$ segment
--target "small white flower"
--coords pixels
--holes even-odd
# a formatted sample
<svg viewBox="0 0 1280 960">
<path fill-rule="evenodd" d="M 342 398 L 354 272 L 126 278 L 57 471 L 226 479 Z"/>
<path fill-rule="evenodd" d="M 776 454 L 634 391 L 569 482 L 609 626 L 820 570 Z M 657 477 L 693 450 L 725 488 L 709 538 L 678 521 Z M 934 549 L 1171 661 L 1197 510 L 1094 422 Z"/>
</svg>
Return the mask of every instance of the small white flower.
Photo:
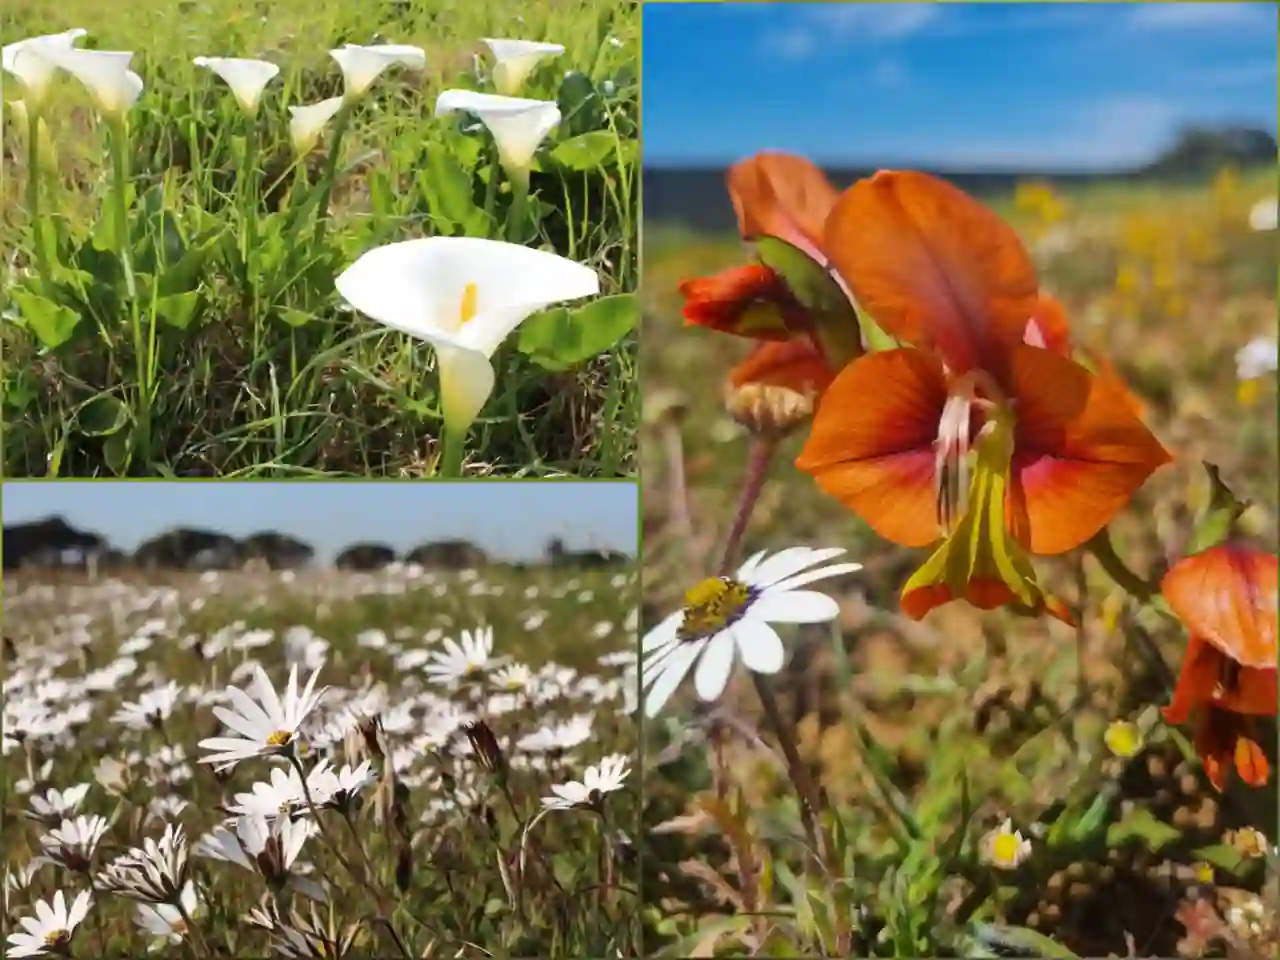
<svg viewBox="0 0 1280 960">
<path fill-rule="evenodd" d="M 589 714 L 580 714 L 567 721 L 549 725 L 521 738 L 517 743 L 518 749 L 537 752 L 568 750 L 581 744 L 591 737 L 593 730 L 593 717 Z"/>
<path fill-rule="evenodd" d="M 87 873 L 90 869 L 91 863 L 98 846 L 109 827 L 107 820 L 100 815 L 82 816 L 64 820 L 61 825 L 40 838 L 42 854 L 38 859 L 43 863 L 54 863 L 76 872 Z"/>
<path fill-rule="evenodd" d="M 344 75 L 344 97 L 350 99 L 361 96 L 385 70 L 394 65 L 399 64 L 418 70 L 425 70 L 427 61 L 425 51 L 418 47 L 398 44 L 385 44 L 365 46 L 346 43 L 343 48 L 331 50 L 330 55 L 338 64 Z"/>
<path fill-rule="evenodd" d="M 514 663 L 504 667 L 493 673 L 489 681 L 494 688 L 509 692 L 517 692 L 527 690 L 531 681 L 531 672 L 525 664 Z"/>
<path fill-rule="evenodd" d="M 560 56 L 565 52 L 564 46 L 559 44 L 522 40 L 482 38 L 482 42 L 488 46 L 494 58 L 493 82 L 498 93 L 504 95 L 513 95 L 521 88 L 532 73 L 544 59 Z"/>
<path fill-rule="evenodd" d="M 112 722 L 126 727 L 130 729 L 141 730 L 158 727 L 170 716 L 180 697 L 180 688 L 176 682 L 171 681 L 164 685 L 143 693 L 136 702 L 124 702 L 112 718 Z"/>
<path fill-rule="evenodd" d="M 650 718 L 656 715 L 696 662 L 695 689 L 702 701 L 714 701 L 724 692 L 737 654 L 749 670 L 769 674 L 781 670 L 786 656 L 782 642 L 771 623 L 807 624 L 833 620 L 840 611 L 835 600 L 819 592 L 798 589 L 814 582 L 861 570 L 861 563 L 849 562 L 812 568 L 846 552 L 838 548 L 819 550 L 794 546 L 765 559 L 764 551 L 750 557 L 732 577 L 711 578 L 696 585 L 686 593 L 686 605 L 653 628 L 643 639 L 641 676 L 646 689 L 645 712 Z"/>
<path fill-rule="evenodd" d="M 88 792 L 90 784 L 83 783 L 61 791 L 51 788 L 42 795 L 33 793 L 28 800 L 30 809 L 24 812 L 25 816 L 50 826 L 61 823 L 65 819 L 77 813 Z"/>
<path fill-rule="evenodd" d="M 281 816 L 291 816 L 306 809 L 306 797 L 302 779 L 295 768 L 290 767 L 286 769 L 276 767 L 269 772 L 269 781 L 253 783 L 250 793 L 237 793 L 233 804 L 227 806 L 227 812 L 239 816 L 258 816 L 269 820 Z"/>
<path fill-rule="evenodd" d="M 1279 214 L 1277 197 L 1273 196 L 1262 199 L 1250 208 L 1249 218 L 1250 229 L 1258 233 L 1277 230 L 1278 214 Z"/>
<path fill-rule="evenodd" d="M 557 102 L 511 97 L 458 89 L 443 91 L 436 100 L 435 114 L 441 116 L 462 112 L 474 114 L 489 131 L 497 148 L 500 162 L 510 178 L 527 184 L 529 171 L 535 154 L 548 135 L 562 120 Z"/>
<path fill-rule="evenodd" d="M 7 938 L 10 946 L 7 955 L 11 958 L 38 956 L 48 953 L 65 953 L 69 948 L 74 930 L 87 916 L 92 897 L 87 890 L 77 895 L 68 909 L 63 891 L 59 890 L 54 894 L 51 904 L 39 899 L 34 905 L 35 917 L 21 917 L 18 922 L 24 932 L 11 933 Z"/>
<path fill-rule="evenodd" d="M 217 764 L 224 769 L 234 766 L 239 761 L 256 757 L 279 756 L 293 749 L 298 730 L 318 704 L 328 688 L 314 689 L 320 670 L 313 673 L 300 694 L 298 690 L 298 671 L 296 666 L 292 667 L 283 700 L 279 697 L 270 680 L 260 666 L 255 666 L 255 696 L 232 686 L 227 691 L 233 709 L 215 706 L 213 712 L 237 737 L 215 737 L 200 741 L 199 747 L 213 752 L 201 758 L 200 762 Z"/>
<path fill-rule="evenodd" d="M 42 54 L 61 68 L 72 74 L 87 88 L 98 104 L 103 113 L 111 117 L 120 118 L 136 103 L 144 88 L 142 78 L 128 67 L 133 55 L 132 51 L 104 51 L 67 47 L 67 48 L 42 48 Z"/>
<path fill-rule="evenodd" d="M 193 63 L 197 66 L 210 69 L 227 83 L 244 112 L 251 117 L 257 114 L 260 98 L 268 83 L 281 72 L 276 64 L 261 60 L 253 59 L 207 57 L 195 57 Z"/>
<path fill-rule="evenodd" d="M 37 36 L 5 45 L 0 53 L 3 70 L 14 75 L 22 83 L 24 108 L 38 114 L 45 101 L 49 87 L 58 69 L 58 64 L 47 55 L 49 50 L 71 49 L 79 38 L 87 34 L 86 29 L 76 28 L 61 33 Z"/>
<path fill-rule="evenodd" d="M 310 152 L 315 146 L 324 127 L 342 108 L 344 101 L 342 96 L 330 98 L 310 105 L 287 107 L 291 117 L 289 127 L 292 144 L 297 155 L 302 156 Z"/>
<path fill-rule="evenodd" d="M 555 809 L 569 809 L 577 807 L 595 807 L 601 803 L 604 795 L 621 789 L 629 771 L 628 758 L 620 754 L 614 754 L 604 758 L 599 764 L 588 767 L 581 781 L 571 781 L 561 784 L 554 784 L 551 788 L 554 796 L 541 798 L 544 807 Z"/>
<path fill-rule="evenodd" d="M 323 899 L 323 892 L 302 875 L 310 871 L 310 865 L 298 859 L 306 840 L 318 831 L 314 820 L 280 817 L 270 820 L 260 816 L 239 816 L 233 823 L 233 829 L 220 825 L 194 845 L 196 855 L 229 862 L 258 873 L 272 886 L 278 888 L 289 886 L 314 899 Z"/>
<path fill-rule="evenodd" d="M 492 628 L 480 628 L 473 632 L 462 630 L 459 643 L 446 637 L 441 651 L 433 651 L 431 661 L 424 666 L 424 671 L 434 682 L 452 683 L 462 679 L 481 675 L 499 662 L 492 657 L 494 636 Z"/>
<path fill-rule="evenodd" d="M 108 865 L 98 878 L 99 886 L 121 896 L 154 904 L 172 904 L 187 884 L 188 860 L 188 844 L 180 824 L 168 825 L 158 841 L 146 837 L 141 848 L 132 848 Z"/>
<path fill-rule="evenodd" d="M 161 938 L 175 944 L 181 942 L 188 933 L 187 926 L 182 914 L 184 910 L 188 916 L 194 917 L 199 911 L 201 905 L 194 884 L 189 881 L 183 886 L 180 895 L 181 911 L 173 903 L 136 903 L 134 914 L 135 923 L 154 937 Z"/>
<path fill-rule="evenodd" d="M 1276 338 L 1256 337 L 1238 350 L 1235 355 L 1238 381 L 1246 381 L 1256 379 L 1276 373 L 1280 360 L 1280 353 Z"/>
<path fill-rule="evenodd" d="M 1006 819 L 1002 825 L 991 831 L 982 839 L 981 854 L 984 861 L 997 868 L 1006 870 L 1018 868 L 1030 855 L 1032 850 L 1031 840 L 1023 838 L 1021 831 L 1014 830 L 1010 819 Z"/>
</svg>

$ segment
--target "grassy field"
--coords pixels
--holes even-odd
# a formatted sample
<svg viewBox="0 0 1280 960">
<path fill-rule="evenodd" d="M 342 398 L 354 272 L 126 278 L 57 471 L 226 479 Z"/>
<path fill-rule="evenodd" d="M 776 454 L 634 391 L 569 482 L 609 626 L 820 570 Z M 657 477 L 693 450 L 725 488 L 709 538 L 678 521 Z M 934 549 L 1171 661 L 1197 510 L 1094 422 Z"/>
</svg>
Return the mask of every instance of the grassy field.
<svg viewBox="0 0 1280 960">
<path fill-rule="evenodd" d="M 2 773 L 5 781 L 5 929 L 14 934 L 37 900 L 94 890 L 88 918 L 71 933 L 73 956 L 143 956 L 152 944 L 165 956 L 489 957 L 637 955 L 633 835 L 638 808 L 633 775 L 576 809 L 549 809 L 539 800 L 615 753 L 631 768 L 637 738 L 627 707 L 634 702 L 635 573 L 496 567 L 445 574 L 400 567 L 369 575 L 320 571 L 274 574 L 161 575 L 98 580 L 35 572 L 5 581 L 6 662 Z M 293 667 L 300 687 L 316 669 L 325 695 L 297 733 L 297 766 L 307 772 L 309 792 L 286 780 L 289 764 L 257 756 L 219 773 L 198 744 L 204 738 L 236 735 L 214 713 L 243 702 L 225 693 L 230 686 L 249 690 L 259 664 L 280 692 Z M 108 863 L 178 827 L 189 853 L 175 886 L 189 882 L 186 898 L 153 906 L 107 892 Z M 217 829 L 245 801 L 257 803 L 259 834 L 273 838 L 236 864 L 207 854 Z M 446 660 L 447 645 L 479 627 L 493 630 L 493 656 L 468 673 Z M 372 773 L 368 783 L 348 782 L 347 805 L 322 803 L 323 761 Z M 287 830 L 304 845 L 290 868 L 278 855 Z M 93 837 L 66 840 L 75 817 Z"/>
<path fill-rule="evenodd" d="M 1280 915 L 1280 893 L 1260 859 L 1234 849 L 1240 827 L 1259 827 L 1275 845 L 1276 788 L 1212 790 L 1182 731 L 1158 720 L 1187 642 L 1183 627 L 1129 599 L 1096 564 L 1078 554 L 1036 561 L 1043 582 L 1080 612 L 1079 628 L 951 603 L 918 622 L 899 613 L 897 592 L 925 554 L 884 541 L 791 465 L 807 431 L 802 427 L 777 455 L 742 542 L 741 555 L 798 545 L 846 548 L 864 571 L 817 587 L 840 601 L 833 625 L 792 628 L 787 666 L 773 678 L 783 721 L 827 801 L 837 860 L 821 867 L 809 859 L 793 783 L 759 699 L 741 670 L 720 701 L 689 728 L 690 693 L 651 722 L 645 820 L 655 835 L 645 864 L 647 945 L 664 955 L 1085 956 L 1222 956 L 1223 938 L 1195 940 L 1207 930 L 1233 941 L 1231 957 L 1272 956 Z M 1228 172 L 1196 187 L 1101 186 L 1066 195 L 1026 184 L 1016 195 L 983 198 L 1019 231 L 1037 264 L 1043 290 L 1063 301 L 1075 340 L 1108 356 L 1142 403 L 1146 422 L 1177 459 L 1154 475 L 1110 529 L 1119 553 L 1138 572 L 1158 570 L 1177 551 L 1210 496 L 1202 460 L 1218 465 L 1233 492 L 1254 502 L 1240 522 L 1262 550 L 1276 549 L 1277 429 L 1275 377 L 1238 384 L 1234 353 L 1253 338 L 1277 333 L 1275 234 L 1250 230 L 1250 206 L 1275 192 L 1275 171 Z M 748 341 L 683 324 L 678 283 L 745 262 L 740 240 L 646 225 L 643 285 L 645 630 L 683 603 L 682 590 L 714 571 L 744 480 L 749 437 L 725 410 L 719 383 L 751 347 Z M 1031 845 L 1027 860 L 1010 872 L 993 868 L 983 841 L 1007 819 Z M 1132 757 L 1115 755 L 1103 736 L 1115 721 L 1131 721 L 1143 735 Z"/>
<path fill-rule="evenodd" d="M 35 138 L 29 111 L 5 108 L 0 219 L 5 474 L 9 476 L 425 476 L 440 472 L 476 475 L 630 475 L 638 423 L 634 340 L 637 245 L 638 14 L 633 3 L 556 0 L 542 5 L 382 0 L 373 2 L 213 0 L 133 3 L 126 18 L 84 1 L 13 0 L 0 13 L 3 43 L 79 27 L 88 31 L 80 47 L 134 52 L 129 66 L 144 83 L 141 96 L 118 125 L 75 79 L 62 74 L 47 94 Z M 458 447 L 442 458 L 443 401 L 433 347 L 374 322 L 335 293 L 334 280 L 366 251 L 408 238 L 463 236 L 503 240 L 558 254 L 595 272 L 600 295 L 550 307 L 530 272 L 513 274 L 504 260 L 477 262 L 460 306 L 439 323 L 479 323 L 496 301 L 540 302 L 492 357 L 494 386 L 474 424 L 455 428 Z M 555 103 L 561 117 L 532 159 L 502 155 L 477 111 L 436 115 L 436 98 L 447 89 L 495 93 L 499 81 L 514 96 Z M 192 63 L 195 57 L 252 58 L 279 65 L 252 117 L 242 110 L 222 79 Z M 328 54 L 335 47 L 386 43 L 419 49 L 380 74 L 362 93 Z M 548 41 L 564 47 L 511 90 L 482 37 Z M 289 109 L 341 97 L 313 146 L 292 140 Z M 454 380 L 484 380 L 478 353 Z M 6 72 L 4 97 L 17 102 L 24 87 Z M 420 270 L 387 281 L 412 287 Z"/>
</svg>

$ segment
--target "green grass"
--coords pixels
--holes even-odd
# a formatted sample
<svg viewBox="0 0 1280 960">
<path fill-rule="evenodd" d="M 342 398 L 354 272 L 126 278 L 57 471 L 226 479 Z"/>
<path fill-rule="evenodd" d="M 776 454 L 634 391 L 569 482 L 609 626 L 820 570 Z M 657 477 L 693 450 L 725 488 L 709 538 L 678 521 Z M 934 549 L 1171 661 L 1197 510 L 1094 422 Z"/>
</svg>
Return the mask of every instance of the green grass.
<svg viewBox="0 0 1280 960">
<path fill-rule="evenodd" d="M 8 41 L 78 26 L 90 31 L 82 45 L 136 52 L 131 65 L 147 86 L 127 118 L 128 230 L 124 245 L 138 280 L 130 296 L 113 213 L 116 191 L 108 131 L 80 84 L 59 80 L 48 111 L 39 214 L 53 266 L 40 272 L 27 195 L 27 130 L 8 109 L 4 126 L 5 175 L 0 178 L 0 246 L 11 253 L 2 285 L 4 449 L 7 476 L 428 476 L 439 470 L 440 417 L 432 348 L 340 307 L 332 279 L 364 251 L 395 240 L 438 234 L 515 239 L 589 265 L 600 275 L 604 308 L 548 312 L 528 322 L 494 356 L 498 384 L 466 441 L 468 475 L 609 477 L 633 474 L 638 411 L 633 305 L 625 298 L 637 281 L 638 15 L 632 3 L 558 0 L 533 8 L 506 0 L 478 4 L 383 0 L 352 4 L 333 0 L 138 2 L 124 18 L 94 3 L 15 0 L 0 15 L 0 34 Z M 434 99 L 445 88 L 492 89 L 483 37 L 544 39 L 565 45 L 564 55 L 544 62 L 519 94 L 558 101 L 564 118 L 534 162 L 531 201 L 521 213 L 487 134 L 454 117 L 434 118 Z M 392 67 L 354 105 L 341 137 L 334 122 L 301 165 L 292 154 L 286 108 L 342 94 L 342 75 L 326 51 L 343 43 L 420 45 L 428 57 L 425 73 Z M 255 122 L 244 118 L 224 82 L 190 62 L 199 55 L 262 58 L 280 65 Z M 6 75 L 5 97 L 19 99 L 19 85 Z"/>
<path fill-rule="evenodd" d="M 1211 791 L 1185 737 L 1157 720 L 1187 640 L 1182 626 L 1132 602 L 1086 557 L 1036 559 L 1045 587 L 1081 605 L 1081 629 L 951 604 L 917 624 L 898 613 L 897 592 L 925 555 L 883 541 L 790 465 L 804 439 L 804 428 L 782 445 L 747 529 L 741 554 L 796 545 L 845 547 L 867 569 L 832 591 L 843 604 L 835 628 L 800 628 L 790 635 L 789 665 L 774 679 L 784 722 L 829 798 L 835 862 L 826 874 L 806 856 L 795 793 L 752 684 L 738 677 L 716 710 L 727 720 L 716 750 L 698 749 L 685 728 L 688 705 L 669 704 L 648 748 L 646 824 L 663 824 L 646 857 L 646 945 L 661 956 L 716 955 L 994 956 L 1001 940 L 1039 956 L 1172 955 L 1187 932 L 1177 918 L 1181 903 L 1195 898 L 1192 863 L 1209 860 L 1217 870 L 1207 900 L 1220 915 L 1261 891 L 1266 917 L 1280 916 L 1280 893 L 1258 860 L 1242 860 L 1223 847 L 1228 829 L 1252 824 L 1276 844 L 1276 780 L 1254 792 L 1235 782 L 1222 797 Z M 1154 571 L 1190 530 L 1208 495 L 1201 460 L 1218 464 L 1234 492 L 1253 501 L 1244 529 L 1263 550 L 1276 549 L 1277 421 L 1274 381 L 1264 382 L 1249 406 L 1238 398 L 1233 353 L 1253 336 L 1276 335 L 1275 234 L 1253 234 L 1246 223 L 1250 204 L 1274 191 L 1274 171 L 1260 171 L 1218 188 L 1103 184 L 1066 195 L 1057 250 L 1010 196 L 989 201 L 1025 236 L 1039 264 L 1042 286 L 1064 301 L 1076 339 L 1108 355 L 1146 405 L 1147 422 L 1178 460 L 1155 475 L 1111 528 L 1120 553 L 1140 572 Z M 681 591 L 714 570 L 743 479 L 748 439 L 724 410 L 718 384 L 750 344 L 683 324 L 677 282 L 744 262 L 740 240 L 646 224 L 643 281 L 645 627 L 681 603 Z M 982 862 L 981 839 L 1007 817 L 1033 842 L 1033 855 L 1019 870 L 1003 873 Z M 1110 755 L 1101 738 L 1109 722 L 1123 717 L 1151 727 L 1143 750 L 1128 762 Z"/>
<path fill-rule="evenodd" d="M 339 765 L 369 758 L 380 780 L 366 789 L 349 825 L 335 810 L 317 813 L 326 832 L 308 840 L 301 856 L 328 887 L 329 903 L 319 914 L 335 931 L 355 931 L 350 957 L 635 956 L 635 871 L 618 831 L 635 836 L 634 776 L 599 809 L 554 811 L 534 822 L 551 784 L 581 778 L 586 767 L 613 752 L 631 757 L 636 743 L 621 666 L 600 665 L 601 656 L 634 650 L 635 572 L 494 566 L 471 573 L 361 574 L 315 571 L 286 574 L 154 575 L 86 582 L 83 577 L 30 573 L 6 580 L 5 634 L 15 650 L 6 659 L 5 824 L 1 858 L 10 872 L 28 865 L 50 827 L 22 817 L 32 792 L 90 784 L 80 814 L 106 816 L 111 823 L 91 870 L 178 822 L 192 844 L 225 818 L 217 806 L 268 777 L 270 760 L 244 760 L 225 778 L 199 762 L 198 740 L 223 734 L 209 698 L 231 683 L 245 688 L 256 661 L 283 690 L 289 650 L 314 646 L 301 678 L 323 660 L 319 683 L 331 686 L 303 737 L 305 766 L 324 755 Z M 270 891 L 261 876 L 241 867 L 194 855 L 190 871 L 201 902 L 185 944 L 175 941 L 156 956 L 268 956 L 269 936 L 244 920 L 254 906 L 307 911 L 301 894 Z M 534 680 L 513 696 L 497 689 L 492 669 L 463 682 L 433 683 L 423 669 L 426 652 L 483 624 L 494 629 L 494 653 L 531 668 Z M 101 891 L 72 944 L 74 957 L 147 955 L 148 938 L 134 922 L 131 902 Z M 41 898 L 88 889 L 89 877 L 48 864 L 8 891 L 3 908 L 7 931 Z M 170 680 L 182 690 L 172 715 L 150 729 L 131 730 L 111 721 L 119 706 Z M 448 707 L 484 718 L 508 758 L 505 781 L 480 764 Z M 517 743 L 575 715 L 590 720 L 586 741 L 546 753 Z M 354 714 L 381 720 L 380 757 L 357 731 L 327 747 L 314 729 Z M 12 741 L 23 702 L 71 724 L 60 733 Z M 96 776 L 107 757 L 128 765 L 128 788 L 114 793 Z"/>
</svg>

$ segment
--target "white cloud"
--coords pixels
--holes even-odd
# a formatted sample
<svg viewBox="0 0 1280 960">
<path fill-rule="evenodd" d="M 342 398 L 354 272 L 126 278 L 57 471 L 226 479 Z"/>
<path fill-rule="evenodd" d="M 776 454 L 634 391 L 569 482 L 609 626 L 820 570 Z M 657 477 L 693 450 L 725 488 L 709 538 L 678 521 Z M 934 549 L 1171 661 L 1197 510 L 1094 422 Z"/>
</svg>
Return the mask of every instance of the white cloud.
<svg viewBox="0 0 1280 960">
<path fill-rule="evenodd" d="M 935 3 L 830 3 L 798 5 L 789 10 L 800 18 L 800 22 L 782 31 L 772 30 L 764 38 L 768 51 L 787 59 L 799 59 L 811 55 L 821 47 L 834 42 L 839 44 L 892 42 L 915 35 L 936 24 L 943 9 Z"/>
<path fill-rule="evenodd" d="M 1142 30 L 1161 29 L 1197 29 L 1219 26 L 1239 26 L 1258 27 L 1269 21 L 1274 25 L 1275 19 L 1274 5 L 1261 3 L 1197 2 L 1162 2 L 1136 5 L 1130 10 L 1129 25 Z"/>
</svg>

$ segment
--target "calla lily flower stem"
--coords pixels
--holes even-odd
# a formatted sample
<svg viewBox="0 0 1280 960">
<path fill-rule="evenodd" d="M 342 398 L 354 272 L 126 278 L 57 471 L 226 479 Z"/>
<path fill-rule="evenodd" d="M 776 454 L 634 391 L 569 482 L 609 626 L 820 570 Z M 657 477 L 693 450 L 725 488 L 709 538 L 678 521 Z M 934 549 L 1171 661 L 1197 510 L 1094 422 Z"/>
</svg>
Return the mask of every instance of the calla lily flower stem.
<svg viewBox="0 0 1280 960">
<path fill-rule="evenodd" d="M 320 185 L 316 210 L 315 242 L 318 246 L 323 241 L 328 222 L 328 208 L 344 135 L 347 128 L 352 110 L 352 105 L 350 101 L 343 103 L 335 118 L 330 148 L 327 158 L 323 179 Z"/>
<path fill-rule="evenodd" d="M 777 737 L 787 763 L 789 775 L 798 793 L 800 819 L 809 845 L 823 864 L 831 864 L 830 852 L 835 847 L 825 832 L 820 837 L 817 827 L 818 819 L 824 808 L 823 798 L 800 754 L 794 730 L 784 721 L 777 699 L 764 675 L 749 671 L 765 714 Z M 727 576 L 732 568 L 739 544 L 762 491 L 778 444 L 771 438 L 755 437 L 753 441 L 736 510 L 717 568 L 717 576 Z"/>
<path fill-rule="evenodd" d="M 28 109 L 27 114 L 28 140 L 27 205 L 31 219 L 33 241 L 37 268 L 43 279 L 49 279 L 43 224 L 39 208 L 41 159 L 40 155 L 39 112 L 33 109 Z"/>
<path fill-rule="evenodd" d="M 120 116 L 110 119 L 110 148 L 113 170 L 113 191 L 115 240 L 116 252 L 123 269 L 133 331 L 136 375 L 138 380 L 138 396 L 136 413 L 139 439 L 143 450 L 149 450 L 150 410 L 153 394 L 151 357 L 157 325 L 153 318 L 150 328 L 150 342 L 144 333 L 129 243 L 127 189 L 128 185 L 127 146 L 127 128 L 125 119 Z"/>
<path fill-rule="evenodd" d="M 507 238 L 509 242 L 518 243 L 524 243 L 524 230 L 528 198 L 530 186 L 528 170 L 517 173 L 511 177 L 512 195 L 512 202 L 508 212 L 507 225 Z"/>
<path fill-rule="evenodd" d="M 461 479 L 464 456 L 465 432 L 451 429 L 445 425 L 442 435 L 443 452 L 437 471 L 437 477 L 444 479 Z"/>
<path fill-rule="evenodd" d="M 250 315 L 254 325 L 254 355 L 259 357 L 258 290 L 258 272 L 255 268 L 257 242 L 258 194 L 257 145 L 257 132 L 251 121 L 245 136 L 245 153 L 243 167 L 242 199 L 244 220 L 241 240 L 242 244 L 242 259 L 247 275 L 250 303 Z"/>
</svg>

